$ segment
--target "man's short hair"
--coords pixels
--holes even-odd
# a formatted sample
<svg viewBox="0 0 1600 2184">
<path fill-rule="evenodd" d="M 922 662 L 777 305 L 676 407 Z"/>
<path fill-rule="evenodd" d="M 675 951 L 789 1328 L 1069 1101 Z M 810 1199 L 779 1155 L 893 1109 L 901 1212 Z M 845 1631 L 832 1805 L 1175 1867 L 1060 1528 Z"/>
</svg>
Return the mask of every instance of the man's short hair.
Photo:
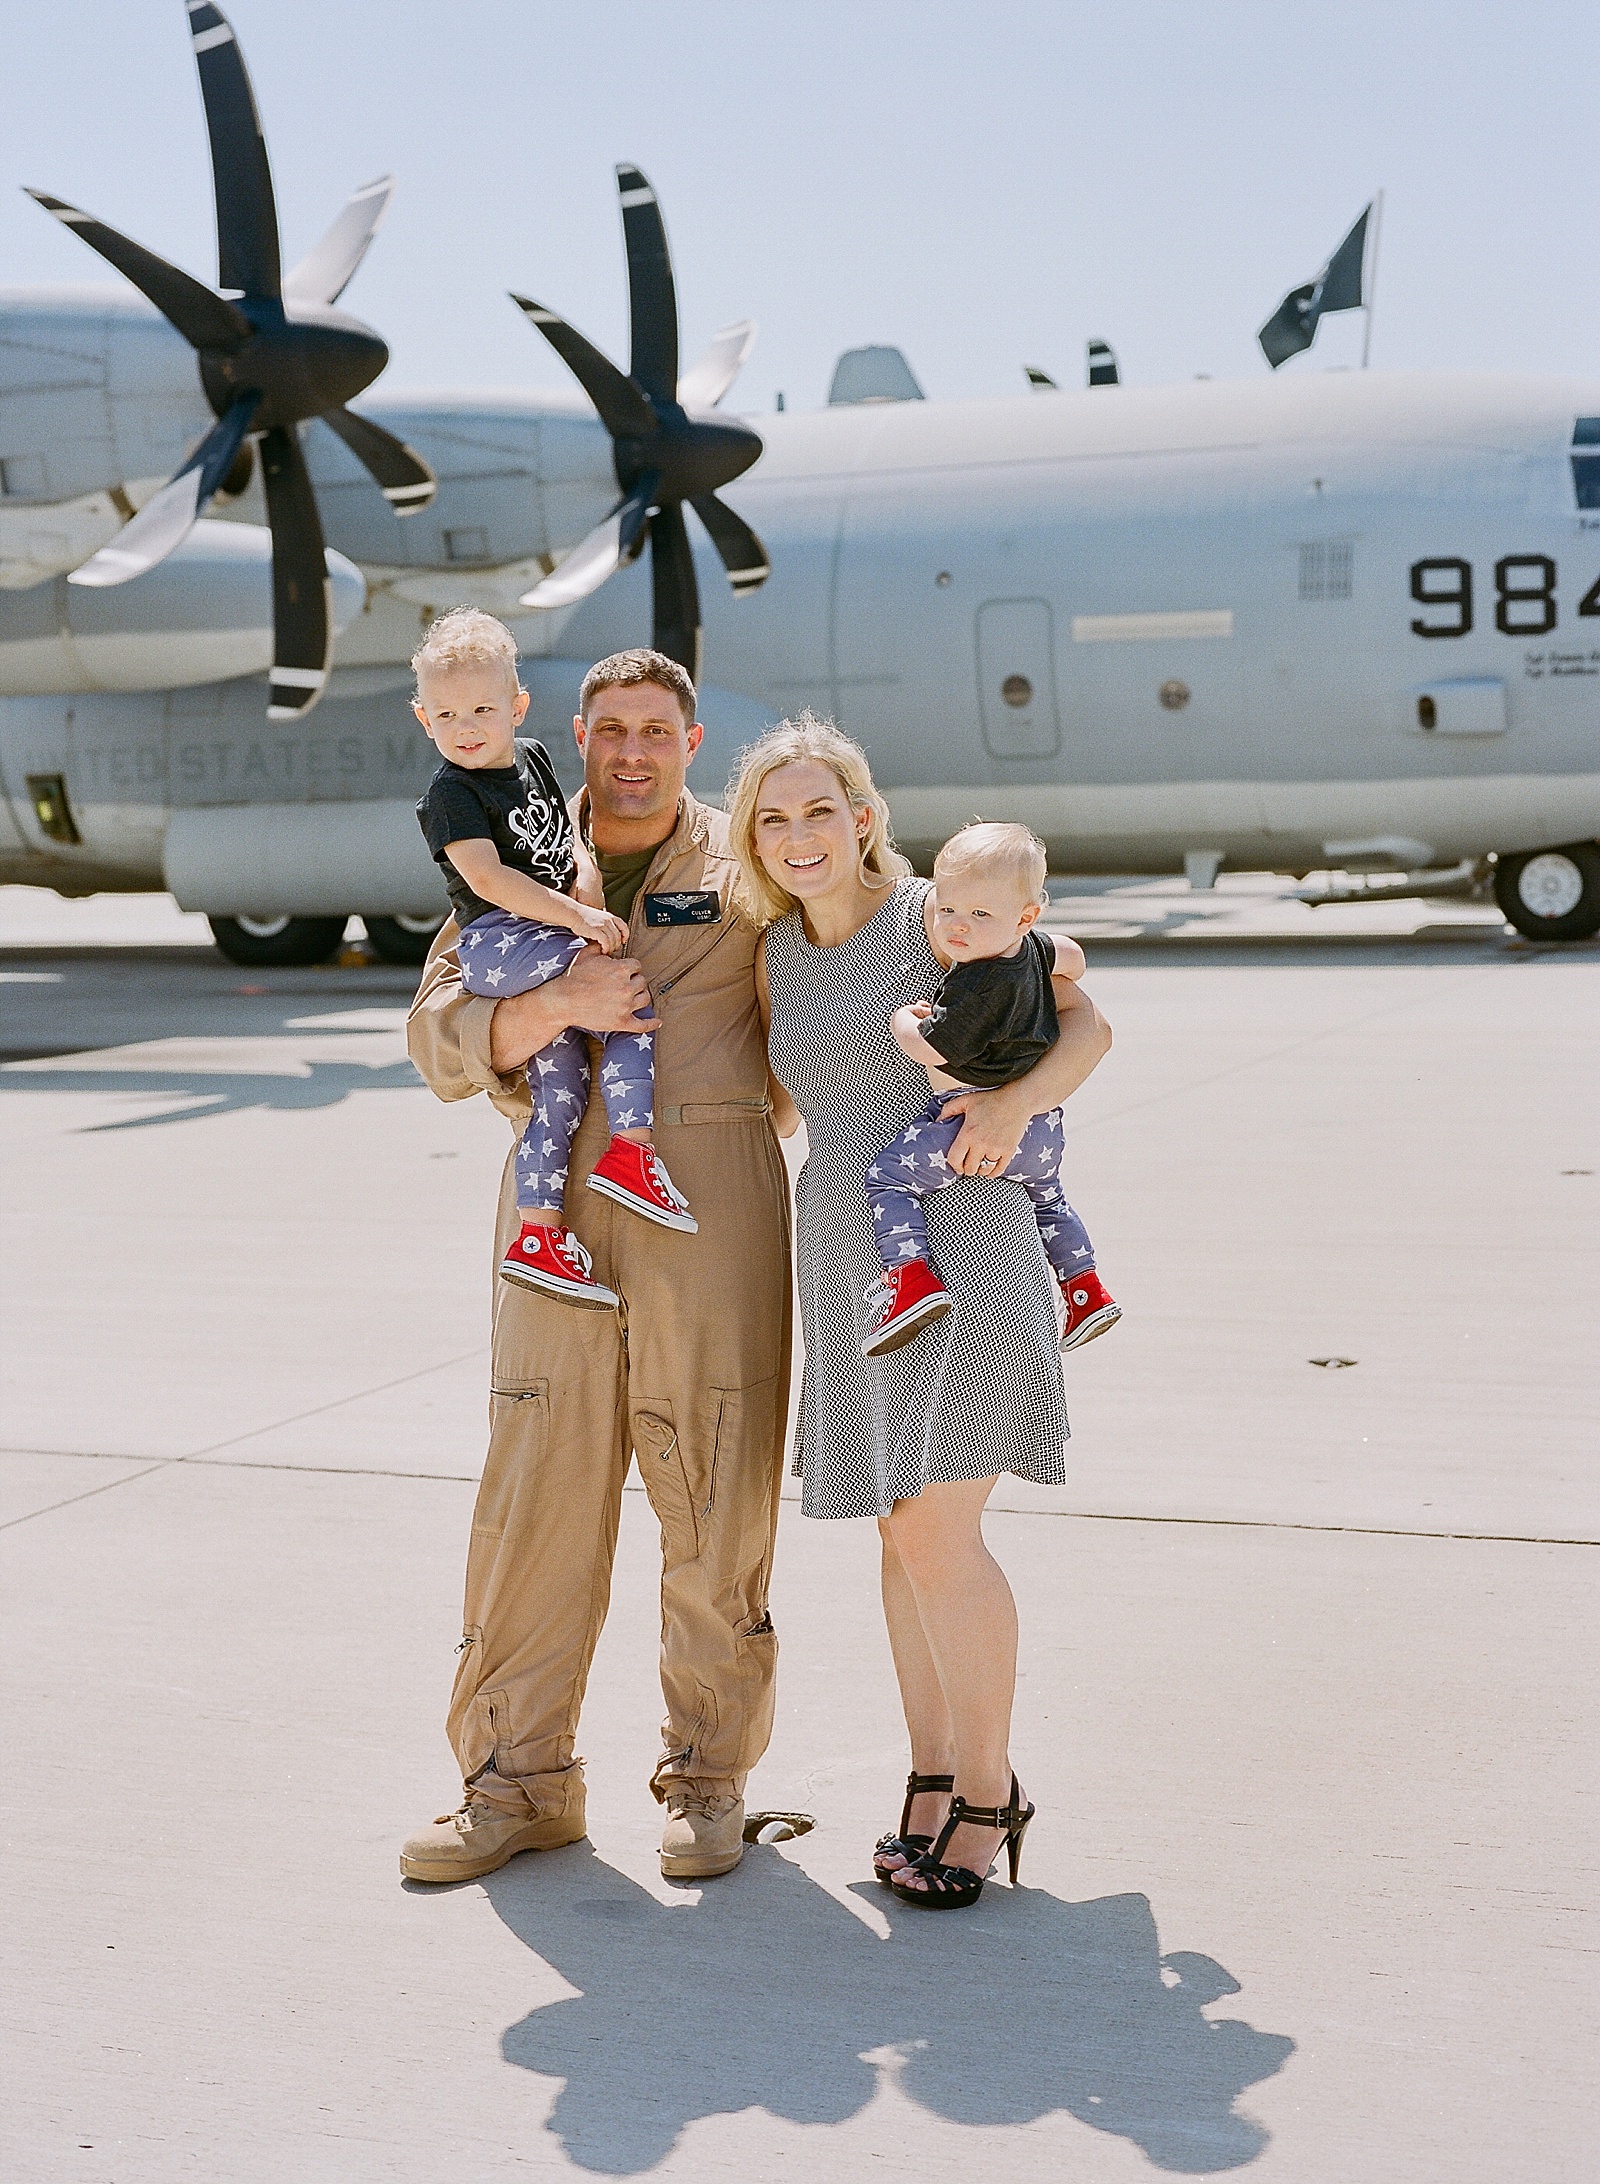
<svg viewBox="0 0 1600 2184">
<path fill-rule="evenodd" d="M 693 724 L 696 714 L 696 692 L 692 678 L 678 661 L 659 651 L 642 647 L 617 652 L 597 662 L 584 677 L 579 700 L 579 714 L 587 722 L 592 701 L 607 689 L 654 684 L 674 694 L 682 708 L 685 726 Z"/>
<path fill-rule="evenodd" d="M 472 607 L 455 607 L 434 620 L 410 663 L 419 685 L 424 672 L 438 672 L 469 666 L 502 665 L 513 689 L 520 688 L 517 644 L 508 626 L 493 616 Z"/>
<path fill-rule="evenodd" d="M 935 875 L 978 871 L 1002 877 L 1017 887 L 1026 902 L 1043 902 L 1046 898 L 1047 855 L 1044 843 L 1029 829 L 1021 824 L 975 822 L 960 830 L 939 850 L 934 867 Z"/>
</svg>

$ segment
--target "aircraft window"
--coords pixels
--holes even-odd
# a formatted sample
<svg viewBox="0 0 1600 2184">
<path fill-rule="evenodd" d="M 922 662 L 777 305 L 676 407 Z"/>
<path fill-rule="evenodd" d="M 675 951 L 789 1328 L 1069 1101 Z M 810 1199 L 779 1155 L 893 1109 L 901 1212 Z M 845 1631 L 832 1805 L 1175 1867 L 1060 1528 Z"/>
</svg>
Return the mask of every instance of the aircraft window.
<svg viewBox="0 0 1600 2184">
<path fill-rule="evenodd" d="M 1353 542 L 1348 540 L 1306 542 L 1299 547 L 1299 596 L 1302 601 L 1316 602 L 1351 599 L 1353 591 Z"/>
<path fill-rule="evenodd" d="M 1575 446 L 1600 446 L 1600 417 L 1582 417 L 1575 421 L 1572 443 Z"/>
<path fill-rule="evenodd" d="M 49 839 L 65 845 L 79 845 L 82 838 L 74 817 L 63 777 L 59 775 L 28 775 L 25 784 L 41 832 Z"/>
<path fill-rule="evenodd" d="M 486 528 L 479 526 L 468 526 L 446 530 L 443 534 L 447 556 L 452 561 L 486 561 L 489 557 L 489 542 Z"/>
<path fill-rule="evenodd" d="M 1424 731 L 1433 731 L 1437 725 L 1437 702 L 1431 695 L 1423 694 L 1417 699 L 1417 716 L 1419 728 Z"/>
<path fill-rule="evenodd" d="M 1570 458 L 1577 506 L 1581 509 L 1600 509 L 1600 455 L 1574 455 Z M 1583 420 L 1579 423 L 1600 421 Z"/>
<path fill-rule="evenodd" d="M 1033 698 L 1033 685 L 1027 677 L 1019 674 L 1006 676 L 1001 685 L 1001 697 L 1008 706 L 1019 709 L 1027 706 Z"/>
<path fill-rule="evenodd" d="M 1188 685 L 1180 679 L 1171 679 L 1163 682 L 1158 691 L 1158 700 L 1163 709 L 1174 712 L 1180 711 L 1188 705 L 1192 694 Z"/>
</svg>

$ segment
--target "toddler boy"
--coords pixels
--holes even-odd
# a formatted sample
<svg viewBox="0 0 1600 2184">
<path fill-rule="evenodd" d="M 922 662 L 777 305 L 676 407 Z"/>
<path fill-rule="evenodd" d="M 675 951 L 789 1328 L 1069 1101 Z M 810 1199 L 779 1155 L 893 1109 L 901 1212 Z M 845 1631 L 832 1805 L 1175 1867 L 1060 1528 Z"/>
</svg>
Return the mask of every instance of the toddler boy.
<svg viewBox="0 0 1600 2184">
<path fill-rule="evenodd" d="M 946 1161 L 964 1118 L 943 1116 L 945 1099 L 965 1089 L 1002 1087 L 1026 1076 L 1060 1036 L 1051 978 L 1056 952 L 1049 938 L 1032 930 L 1045 902 L 1046 854 L 1042 843 L 1024 826 L 981 823 L 967 827 L 946 843 L 935 862 L 931 941 L 947 972 L 932 1003 L 907 1003 L 891 1016 L 890 1031 L 904 1054 L 926 1066 L 935 1098 L 868 1169 L 866 1185 L 883 1272 L 878 1318 L 861 1344 L 868 1357 L 896 1349 L 950 1309 L 951 1300 L 930 1260 L 922 1200 L 928 1192 L 957 1180 Z M 1099 1280 L 1088 1233 L 1061 1191 L 1059 1173 L 1064 1151 L 1064 1114 L 1059 1108 L 1033 1118 L 1004 1176 L 1021 1182 L 1032 1199 L 1045 1252 L 1066 1306 L 1062 1348 L 1070 1351 L 1107 1330 L 1121 1311 Z"/>
<path fill-rule="evenodd" d="M 516 642 L 503 623 L 475 609 L 455 609 L 435 621 L 412 661 L 417 683 L 414 711 L 442 758 L 417 807 L 422 832 L 443 874 L 458 927 L 462 985 L 473 995 L 505 999 L 559 977 L 586 945 L 617 954 L 627 945 L 627 926 L 604 908 L 600 872 L 577 836 L 547 753 L 540 742 L 515 738 L 530 701 L 518 682 Z M 534 1111 L 517 1150 L 516 1182 L 522 1231 L 500 1264 L 502 1278 L 596 1310 L 617 1307 L 617 1294 L 593 1279 L 591 1258 L 563 1222 L 570 1147 L 591 1088 L 588 1034 L 571 1027 L 531 1058 L 527 1066 Z M 668 1229 L 694 1233 L 699 1226 L 653 1148 L 653 1032 L 611 1033 L 602 1042 L 601 1089 L 613 1138 L 587 1182 L 589 1187 Z"/>
</svg>

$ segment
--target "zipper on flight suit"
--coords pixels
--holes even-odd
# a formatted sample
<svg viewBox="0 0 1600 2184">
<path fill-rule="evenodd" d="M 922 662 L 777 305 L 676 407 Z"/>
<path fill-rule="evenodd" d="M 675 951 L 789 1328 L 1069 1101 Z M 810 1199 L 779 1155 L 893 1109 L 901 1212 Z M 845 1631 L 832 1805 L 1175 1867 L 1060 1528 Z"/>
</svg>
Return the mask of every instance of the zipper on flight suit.
<svg viewBox="0 0 1600 2184">
<path fill-rule="evenodd" d="M 725 916 L 719 923 L 719 930 L 710 943 L 695 957 L 657 987 L 654 992 L 663 995 L 668 992 L 694 969 L 704 962 L 731 929 L 734 921 Z"/>
</svg>

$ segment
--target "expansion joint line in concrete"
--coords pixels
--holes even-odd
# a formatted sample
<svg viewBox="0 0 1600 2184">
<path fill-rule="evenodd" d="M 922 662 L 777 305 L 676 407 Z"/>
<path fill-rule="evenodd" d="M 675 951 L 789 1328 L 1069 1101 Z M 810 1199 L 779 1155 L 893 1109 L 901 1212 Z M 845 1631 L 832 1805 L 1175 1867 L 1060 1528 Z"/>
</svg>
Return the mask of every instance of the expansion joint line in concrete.
<svg viewBox="0 0 1600 2184">
<path fill-rule="evenodd" d="M 1338 1524 L 1279 1519 L 1256 1519 L 1144 1513 L 989 1507 L 986 1516 L 1057 1521 L 1258 1530 L 1486 1544 L 1521 1544 L 1587 1548 L 1600 1547 L 1600 1539 L 1555 1535 L 1518 1535 Z M 154 1462 L 127 1476 L 0 1523 L 0 1532 L 165 1470 L 178 1467 L 255 1469 L 327 1477 L 380 1478 L 419 1483 L 478 1484 L 477 1474 L 440 1474 L 369 1467 L 321 1465 L 223 1457 L 204 1451 Z M 82 1461 L 137 1462 L 136 1458 L 106 1450 L 44 1450 L 0 1447 L 0 1456 L 40 1456 Z M 631 1480 L 625 1490 L 643 1492 L 643 1486 Z M 224 1441 L 217 1448 L 235 1445 Z"/>
<path fill-rule="evenodd" d="M 1530 1544 L 1588 1548 L 1600 1546 L 1600 1539 L 1568 1536 L 1488 1534 L 1431 1529 L 1339 1524 L 1277 1519 L 1257 1519 L 1140 1513 L 1094 1512 L 1043 1509 L 1029 1510 L 989 1507 L 985 1516 L 1060 1519 L 1097 1523 L 1140 1524 L 1304 1532 L 1318 1534 L 1500 1544 Z"/>
<path fill-rule="evenodd" d="M 0 1523 L 0 1531 L 16 1527 L 58 1510 L 136 1482 L 153 1474 L 183 1464 L 209 1464 L 219 1467 L 312 1470 L 328 1474 L 362 1475 L 336 1466 L 277 1466 L 238 1459 L 230 1466 L 217 1452 L 369 1398 L 483 1355 L 483 1344 L 469 1351 L 431 1364 L 372 1387 L 360 1389 L 342 1397 L 180 1455 L 147 1463 L 142 1470 Z M 138 1459 L 109 1451 L 53 1451 L 4 1449 L 0 1454 L 50 1455 L 138 1463 Z M 414 1474 L 378 1472 L 370 1475 L 405 1477 Z"/>
</svg>

